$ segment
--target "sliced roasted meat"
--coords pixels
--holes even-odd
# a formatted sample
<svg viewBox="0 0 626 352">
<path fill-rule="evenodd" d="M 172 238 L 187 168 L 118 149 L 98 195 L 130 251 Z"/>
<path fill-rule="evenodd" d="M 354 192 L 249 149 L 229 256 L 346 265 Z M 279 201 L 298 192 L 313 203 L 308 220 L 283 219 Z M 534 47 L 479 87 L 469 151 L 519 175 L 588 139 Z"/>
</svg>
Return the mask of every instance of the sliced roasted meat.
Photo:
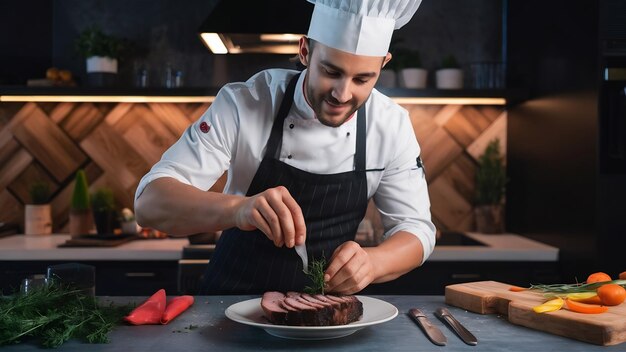
<svg viewBox="0 0 626 352">
<path fill-rule="evenodd" d="M 282 301 L 285 299 L 285 295 L 279 292 L 272 291 L 264 293 L 261 301 L 261 305 L 264 312 L 266 318 L 272 323 L 284 325 L 284 323 L 278 323 L 280 322 L 284 322 L 288 311 L 281 306 Z"/>
<path fill-rule="evenodd" d="M 312 295 L 295 292 L 288 292 L 285 294 L 278 292 L 266 292 L 261 300 L 261 304 L 266 317 L 271 323 L 282 325 L 305 326 L 317 326 L 344 325 L 361 319 L 363 312 L 363 307 L 361 302 L 354 296 Z"/>
</svg>

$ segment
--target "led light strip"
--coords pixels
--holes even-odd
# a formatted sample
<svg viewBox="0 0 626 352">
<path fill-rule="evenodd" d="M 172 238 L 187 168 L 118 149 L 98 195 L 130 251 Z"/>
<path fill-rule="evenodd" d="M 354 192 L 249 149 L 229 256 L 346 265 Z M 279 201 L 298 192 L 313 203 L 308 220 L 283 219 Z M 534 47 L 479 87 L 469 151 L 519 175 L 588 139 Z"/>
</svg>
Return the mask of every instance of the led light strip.
<svg viewBox="0 0 626 352">
<path fill-rule="evenodd" d="M 506 105 L 506 98 L 468 97 L 399 97 L 393 98 L 392 96 L 392 100 L 399 104 L 433 105 Z"/>
<path fill-rule="evenodd" d="M 154 102 L 173 103 L 198 103 L 213 102 L 216 96 L 110 96 L 98 95 L 94 96 L 60 95 L 4 95 L 0 97 L 0 102 L 116 102 L 139 103 L 150 103 Z"/>
<path fill-rule="evenodd" d="M 93 96 L 59 95 L 0 95 L 0 102 L 102 102 L 151 103 L 210 103 L 214 101 L 215 96 L 105 96 L 97 95 Z M 434 105 L 506 105 L 506 98 L 476 97 L 392 97 L 392 100 L 399 104 Z"/>
</svg>

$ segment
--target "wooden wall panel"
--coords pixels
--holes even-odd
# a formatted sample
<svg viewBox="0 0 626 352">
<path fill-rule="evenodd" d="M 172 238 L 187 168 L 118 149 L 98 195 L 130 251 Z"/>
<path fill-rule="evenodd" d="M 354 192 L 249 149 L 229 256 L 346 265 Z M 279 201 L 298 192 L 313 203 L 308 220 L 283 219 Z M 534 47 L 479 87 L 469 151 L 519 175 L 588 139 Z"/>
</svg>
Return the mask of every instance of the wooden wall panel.
<svg viewBox="0 0 626 352">
<path fill-rule="evenodd" d="M 197 106 L 193 109 L 191 111 L 188 115 L 191 121 L 195 121 L 199 119 L 204 113 L 208 108 L 211 104 L 205 103 L 198 106 Z"/>
<path fill-rule="evenodd" d="M 125 117 L 132 108 L 136 106 L 142 106 L 138 104 L 124 103 L 118 103 L 106 116 L 106 121 L 109 125 L 114 126 L 118 123 L 118 121 Z"/>
<path fill-rule="evenodd" d="M 74 173 L 80 168 L 86 169 L 91 191 L 104 186 L 113 189 L 118 206 L 132 208 L 135 189 L 140 179 L 171 144 L 175 142 L 188 126 L 205 112 L 210 104 L 190 103 L 173 104 L 167 103 L 0 103 L 0 206 L 0 210 L 9 209 L 12 213 L 3 217 L 21 223 L 23 214 L 24 193 L 34 174 L 48 176 L 56 191 L 52 204 L 55 230 L 66 228 Z M 476 161 L 491 139 L 500 138 L 504 153 L 506 142 L 506 112 L 498 106 L 424 105 L 403 105 L 409 112 L 413 128 L 421 147 L 431 199 L 433 219 L 440 229 L 469 230 L 473 228 L 472 204 Z M 383 232 L 378 212 L 370 205 L 367 215 L 372 221 L 377 235 Z M 212 189 L 221 190 L 225 182 L 224 176 Z M 23 180 L 17 180 L 24 175 L 30 175 Z"/>
<path fill-rule="evenodd" d="M 75 108 L 77 104 L 68 102 L 61 102 L 56 105 L 56 106 L 51 112 L 49 116 L 53 122 L 58 124 Z"/>
<path fill-rule="evenodd" d="M 498 139 L 500 143 L 500 150 L 503 155 L 506 155 L 507 135 L 506 131 L 507 127 L 507 119 L 506 112 L 502 112 L 484 132 L 467 147 L 467 151 L 476 161 L 484 151 L 491 140 Z"/>
<path fill-rule="evenodd" d="M 449 135 L 460 145 L 465 148 L 469 145 L 490 125 L 491 121 L 487 116 L 482 114 L 473 107 L 471 106 L 465 106 L 447 121 L 444 127 Z"/>
<path fill-rule="evenodd" d="M 446 105 L 437 109 L 426 106 L 405 106 L 409 111 L 415 133 L 422 150 L 422 157 L 424 161 L 431 200 L 431 209 L 434 220 L 439 229 L 465 231 L 474 229 L 473 212 L 474 176 L 477 165 L 477 158 L 483 153 L 486 146 L 493 138 L 500 138 L 502 152 L 506 157 L 506 126 L 507 116 L 503 108 L 492 106 L 472 106 Z"/>
<path fill-rule="evenodd" d="M 0 192 L 0 222 L 15 224 L 22 224 L 24 216 L 24 204 L 18 200 L 6 189 L 2 189 Z"/>
<path fill-rule="evenodd" d="M 10 136 L 4 141 L 0 141 L 0 168 L 4 167 L 7 163 L 9 159 L 10 159 L 19 151 L 20 147 L 16 140 Z"/>
<path fill-rule="evenodd" d="M 62 229 L 69 221 L 69 216 L 72 193 L 74 188 L 74 181 L 66 184 L 56 195 L 51 201 L 53 229 Z"/>
<path fill-rule="evenodd" d="M 172 134 L 177 137 L 180 136 L 190 123 L 191 121 L 182 110 L 182 109 L 177 106 L 179 104 L 151 104 L 150 108 L 154 113 L 154 114 L 166 128 L 168 128 Z"/>
<path fill-rule="evenodd" d="M 107 124 L 99 124 L 101 125 L 97 128 L 82 141 L 80 145 L 94 162 L 107 173 L 115 176 L 118 182 L 126 188 L 130 187 L 149 170 L 150 166 L 140 155 L 136 153 L 126 141 L 117 134 L 115 130 Z"/>
<path fill-rule="evenodd" d="M 17 102 L 4 102 L 0 104 L 0 132 L 9 124 L 9 122 L 16 118 L 17 113 L 21 110 L 25 103 Z"/>
<path fill-rule="evenodd" d="M 462 154 L 441 173 L 433 182 L 429 183 L 429 193 L 431 197 L 431 209 L 433 217 L 439 221 L 439 227 L 446 226 L 443 228 L 458 230 L 472 230 L 469 228 L 464 228 L 463 221 L 466 218 L 472 216 L 473 208 L 472 203 L 474 186 L 473 183 L 475 168 L 473 161 L 469 156 Z"/>
<path fill-rule="evenodd" d="M 440 126 L 444 126 L 450 119 L 456 115 L 463 106 L 461 105 L 446 105 L 433 116 L 432 118 L 437 125 Z"/>
<path fill-rule="evenodd" d="M 104 117 L 99 109 L 98 109 L 91 103 L 76 104 L 76 106 L 73 110 L 68 110 L 66 116 L 61 120 L 60 127 L 75 141 L 82 141 L 85 137 L 88 134 L 97 127 Z M 55 112 L 59 109 L 57 108 Z"/>
<path fill-rule="evenodd" d="M 12 126 L 11 131 L 20 144 L 26 148 L 32 156 L 40 162 L 57 181 L 62 182 L 69 176 L 86 160 L 86 156 L 66 134 L 40 109 L 36 108 L 31 110 L 30 115 L 18 124 Z"/>
<path fill-rule="evenodd" d="M 51 196 L 57 192 L 59 188 L 59 185 L 38 162 L 34 161 L 27 166 L 7 187 L 20 201 L 26 204 L 32 202 L 30 195 L 30 187 L 37 182 L 43 182 L 48 183 Z"/>
<path fill-rule="evenodd" d="M 469 200 L 473 199 L 474 195 L 474 182 L 476 167 L 475 159 L 472 159 L 470 155 L 463 153 L 452 163 L 446 168 L 445 172 L 442 173 L 440 177 L 447 183 L 453 185 L 457 192 L 461 194 L 464 199 Z"/>
<path fill-rule="evenodd" d="M 32 161 L 33 157 L 24 149 L 21 148 L 18 150 L 7 159 L 5 163 L 0 164 L 0 189 L 4 189 L 25 170 Z"/>
<path fill-rule="evenodd" d="M 164 151 L 176 141 L 181 136 L 173 133 L 162 120 L 156 117 L 152 110 L 142 106 L 136 106 L 115 126 L 116 131 L 121 135 L 131 148 L 132 148 L 151 166 L 159 160 Z"/>
</svg>

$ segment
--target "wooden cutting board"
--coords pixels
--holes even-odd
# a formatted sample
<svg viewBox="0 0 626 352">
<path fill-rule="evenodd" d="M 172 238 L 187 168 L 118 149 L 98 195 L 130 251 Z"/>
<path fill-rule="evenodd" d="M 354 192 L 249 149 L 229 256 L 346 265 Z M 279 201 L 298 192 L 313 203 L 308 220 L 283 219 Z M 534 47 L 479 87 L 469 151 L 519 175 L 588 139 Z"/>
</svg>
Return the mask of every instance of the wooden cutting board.
<svg viewBox="0 0 626 352">
<path fill-rule="evenodd" d="M 583 314 L 569 311 L 564 308 L 558 311 L 539 314 L 534 312 L 532 308 L 541 304 L 546 300 L 541 293 L 528 291 L 516 292 L 509 291 L 511 285 L 493 281 L 483 281 L 446 286 L 445 291 L 445 300 L 447 304 L 482 314 L 489 314 L 494 313 L 506 315 L 511 323 L 599 345 L 615 345 L 626 341 L 626 302 L 618 306 L 609 307 L 609 311 L 601 314 Z"/>
</svg>

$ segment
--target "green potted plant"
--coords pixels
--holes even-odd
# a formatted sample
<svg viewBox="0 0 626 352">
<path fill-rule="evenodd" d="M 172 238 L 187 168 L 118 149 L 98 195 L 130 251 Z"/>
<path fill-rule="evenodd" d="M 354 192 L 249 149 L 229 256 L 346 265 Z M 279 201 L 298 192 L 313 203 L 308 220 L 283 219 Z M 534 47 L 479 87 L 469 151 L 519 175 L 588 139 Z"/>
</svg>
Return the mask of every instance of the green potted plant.
<svg viewBox="0 0 626 352">
<path fill-rule="evenodd" d="M 49 183 L 42 181 L 36 181 L 29 187 L 30 203 L 25 206 L 24 231 L 26 235 L 44 235 L 51 234 L 52 228 L 51 207 L 49 203 L 51 194 Z"/>
<path fill-rule="evenodd" d="M 463 71 L 454 55 L 449 55 L 443 58 L 440 69 L 436 70 L 436 85 L 438 89 L 459 89 L 463 88 Z"/>
<path fill-rule="evenodd" d="M 427 82 L 428 71 L 423 68 L 419 51 L 413 49 L 403 48 L 399 48 L 392 57 L 392 61 L 396 60 L 395 68 L 398 74 L 400 85 L 405 88 L 421 89 L 426 88 Z"/>
<path fill-rule="evenodd" d="M 93 226 L 93 216 L 90 204 L 90 197 L 88 189 L 88 182 L 84 169 L 79 169 L 76 173 L 73 191 L 71 196 L 69 226 L 70 235 L 88 234 Z"/>
<path fill-rule="evenodd" d="M 96 190 L 91 196 L 91 205 L 95 224 L 98 235 L 110 235 L 114 234 L 114 230 L 119 227 L 113 192 L 110 188 L 103 187 Z"/>
<path fill-rule="evenodd" d="M 96 86 L 111 85 L 115 83 L 116 75 L 118 71 L 118 61 L 125 46 L 124 41 L 120 39 L 102 32 L 98 27 L 92 26 L 82 31 L 79 35 L 75 42 L 75 47 L 77 52 L 86 59 L 86 68 L 89 83 Z"/>
<path fill-rule="evenodd" d="M 504 232 L 504 199 L 506 187 L 506 169 L 504 161 L 500 151 L 500 140 L 496 138 L 490 141 L 483 154 L 479 157 L 478 166 L 475 177 L 475 216 L 477 231 L 481 233 L 500 233 Z"/>
</svg>

